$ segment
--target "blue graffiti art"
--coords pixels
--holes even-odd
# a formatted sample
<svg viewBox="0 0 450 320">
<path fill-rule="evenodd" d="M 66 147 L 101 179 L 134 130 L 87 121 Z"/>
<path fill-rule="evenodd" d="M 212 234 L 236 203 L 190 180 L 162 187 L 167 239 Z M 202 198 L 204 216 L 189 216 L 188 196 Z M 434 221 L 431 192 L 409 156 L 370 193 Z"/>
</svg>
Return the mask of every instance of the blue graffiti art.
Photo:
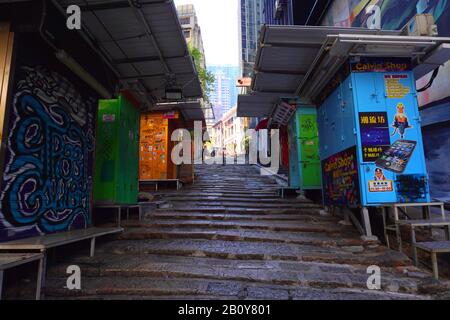
<svg viewBox="0 0 450 320">
<path fill-rule="evenodd" d="M 90 104 L 78 95 L 71 84 L 64 77 L 38 69 L 26 68 L 27 78 L 19 83 L 14 102 L 14 122 L 8 141 L 8 160 L 3 177 L 1 200 L 0 228 L 13 230 L 13 238 L 36 233 L 49 233 L 87 226 L 90 222 L 90 201 L 92 186 L 92 155 L 94 143 L 93 132 L 94 116 L 90 114 Z M 0 232 L 0 239 L 4 237 Z"/>
</svg>

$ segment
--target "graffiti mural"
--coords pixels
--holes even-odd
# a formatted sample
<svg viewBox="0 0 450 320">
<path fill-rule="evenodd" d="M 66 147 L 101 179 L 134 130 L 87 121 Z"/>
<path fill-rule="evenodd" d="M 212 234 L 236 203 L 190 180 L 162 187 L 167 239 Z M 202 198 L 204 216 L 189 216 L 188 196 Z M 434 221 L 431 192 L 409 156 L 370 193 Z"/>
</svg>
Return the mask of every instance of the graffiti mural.
<svg viewBox="0 0 450 320">
<path fill-rule="evenodd" d="M 94 144 L 95 100 L 82 97 L 67 79 L 58 74 L 39 67 L 33 68 L 23 66 L 17 74 L 19 80 L 16 85 L 9 114 L 9 135 L 6 141 L 5 168 L 1 184 L 0 241 L 4 240 L 85 227 L 90 223 L 90 208 L 92 184 L 92 169 Z"/>
</svg>

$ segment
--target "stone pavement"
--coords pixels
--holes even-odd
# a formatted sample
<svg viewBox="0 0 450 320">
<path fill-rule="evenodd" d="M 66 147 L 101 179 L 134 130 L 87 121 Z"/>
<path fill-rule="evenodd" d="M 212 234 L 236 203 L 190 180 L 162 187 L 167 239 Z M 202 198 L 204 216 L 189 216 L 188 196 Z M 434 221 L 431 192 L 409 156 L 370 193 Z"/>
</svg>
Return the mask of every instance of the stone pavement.
<svg viewBox="0 0 450 320">
<path fill-rule="evenodd" d="M 450 290 L 444 283 L 433 280 L 430 272 L 415 268 L 406 256 L 374 242 L 363 242 L 354 227 L 339 225 L 339 218 L 320 215 L 321 206 L 307 200 L 281 199 L 276 194 L 277 184 L 270 178 L 261 176 L 254 166 L 196 166 L 196 183 L 179 191 L 159 191 L 165 203 L 161 208 L 147 212 L 145 222 L 130 221 L 125 224 L 127 230 L 119 239 L 98 244 L 96 257 L 90 258 L 80 254 L 49 269 L 45 293 L 47 299 L 278 299 L 430 299 L 445 296 Z M 80 265 L 82 274 L 81 290 L 72 291 L 65 289 L 67 276 L 66 267 L 71 264 Z M 367 290 L 367 267 L 371 265 L 380 265 L 382 289 L 378 291 Z"/>
</svg>

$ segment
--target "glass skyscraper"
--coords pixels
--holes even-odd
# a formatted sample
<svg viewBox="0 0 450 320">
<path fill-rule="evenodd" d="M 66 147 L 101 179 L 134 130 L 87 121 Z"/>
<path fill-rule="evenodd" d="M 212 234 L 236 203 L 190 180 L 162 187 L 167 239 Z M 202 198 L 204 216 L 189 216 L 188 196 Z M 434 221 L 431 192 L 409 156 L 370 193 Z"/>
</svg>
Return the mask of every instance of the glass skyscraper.
<svg viewBox="0 0 450 320">
<path fill-rule="evenodd" d="M 220 120 L 223 114 L 224 114 L 237 104 L 238 89 L 236 86 L 237 80 L 240 76 L 240 70 L 238 66 L 226 65 L 211 65 L 207 67 L 207 70 L 214 74 L 215 80 L 213 93 L 212 91 L 211 95 L 210 100 L 214 110 L 215 120 L 216 121 Z"/>
<path fill-rule="evenodd" d="M 245 77 L 251 76 L 254 64 L 256 59 L 256 55 L 261 27 L 264 22 L 264 0 L 240 0 L 240 15 L 239 13 L 240 21 L 240 46 L 242 75 Z"/>
</svg>

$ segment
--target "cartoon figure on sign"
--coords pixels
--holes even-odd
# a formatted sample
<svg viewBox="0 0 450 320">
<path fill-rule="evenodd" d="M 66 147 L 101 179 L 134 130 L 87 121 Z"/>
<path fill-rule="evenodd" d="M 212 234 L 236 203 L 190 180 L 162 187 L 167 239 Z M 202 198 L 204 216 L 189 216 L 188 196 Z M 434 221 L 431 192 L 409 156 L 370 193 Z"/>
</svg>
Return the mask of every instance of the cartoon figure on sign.
<svg viewBox="0 0 450 320">
<path fill-rule="evenodd" d="M 394 122 L 392 126 L 396 129 L 394 131 L 392 134 L 393 137 L 397 132 L 398 131 L 400 135 L 401 139 L 403 139 L 405 134 L 406 129 L 411 128 L 407 115 L 405 113 L 405 107 L 403 103 L 399 103 L 397 106 L 397 112 L 394 118 Z"/>
<path fill-rule="evenodd" d="M 374 180 L 377 181 L 383 181 L 387 180 L 382 169 L 378 168 L 376 168 L 375 171 L 375 175 Z"/>
</svg>

